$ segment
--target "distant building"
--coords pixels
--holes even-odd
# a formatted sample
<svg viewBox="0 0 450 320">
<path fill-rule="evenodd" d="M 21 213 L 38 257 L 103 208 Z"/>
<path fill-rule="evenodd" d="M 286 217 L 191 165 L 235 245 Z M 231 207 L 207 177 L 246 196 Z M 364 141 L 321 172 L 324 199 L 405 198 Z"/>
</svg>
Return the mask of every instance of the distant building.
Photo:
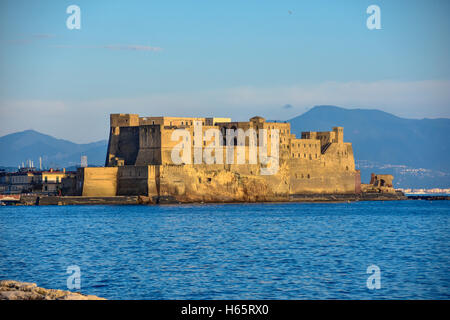
<svg viewBox="0 0 450 320">
<path fill-rule="evenodd" d="M 17 172 L 0 172 L 0 193 L 5 194 L 12 194 L 29 193 L 51 195 L 59 195 L 62 188 L 62 179 L 67 176 L 65 169 L 61 171 L 51 169 L 47 171 L 37 171 L 33 168 L 22 168 Z"/>
<path fill-rule="evenodd" d="M 66 175 L 65 168 L 61 171 L 56 171 L 52 169 L 48 170 L 50 171 L 44 171 L 41 173 L 42 179 L 42 191 L 43 193 L 52 194 L 58 194 L 61 189 L 62 185 L 62 180 Z"/>
<path fill-rule="evenodd" d="M 81 167 L 83 168 L 88 166 L 87 157 L 88 156 L 83 155 L 85 156 L 81 156 Z"/>
<path fill-rule="evenodd" d="M 9 193 L 29 193 L 33 192 L 33 185 L 39 181 L 39 176 L 32 171 L 25 170 L 21 169 L 19 172 L 11 173 L 9 179 Z"/>
<path fill-rule="evenodd" d="M 3 170 L 1 171 L 0 172 L 0 193 L 9 193 L 10 178 L 10 174 L 7 172 Z"/>
</svg>

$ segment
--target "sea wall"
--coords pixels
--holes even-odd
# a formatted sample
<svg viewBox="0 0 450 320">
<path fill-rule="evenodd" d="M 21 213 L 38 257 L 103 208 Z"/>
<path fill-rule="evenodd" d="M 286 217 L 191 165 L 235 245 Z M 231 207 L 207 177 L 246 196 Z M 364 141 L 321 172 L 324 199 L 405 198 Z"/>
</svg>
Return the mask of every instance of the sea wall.
<svg viewBox="0 0 450 320">
<path fill-rule="evenodd" d="M 40 196 L 35 203 L 23 203 L 30 205 L 30 204 L 45 205 L 129 205 L 138 204 L 143 202 L 139 196 L 87 196 Z"/>
</svg>

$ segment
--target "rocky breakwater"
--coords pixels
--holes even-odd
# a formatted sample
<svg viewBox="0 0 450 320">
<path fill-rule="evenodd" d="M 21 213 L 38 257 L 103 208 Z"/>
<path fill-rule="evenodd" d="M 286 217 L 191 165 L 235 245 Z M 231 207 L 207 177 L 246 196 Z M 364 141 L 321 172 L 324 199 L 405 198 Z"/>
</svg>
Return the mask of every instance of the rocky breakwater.
<svg viewBox="0 0 450 320">
<path fill-rule="evenodd" d="M 17 281 L 9 280 L 0 281 L 0 300 L 107 300 L 93 295 L 85 295 L 80 293 L 68 291 L 51 289 L 47 289 L 39 287 L 34 283 L 21 282 Z"/>
</svg>

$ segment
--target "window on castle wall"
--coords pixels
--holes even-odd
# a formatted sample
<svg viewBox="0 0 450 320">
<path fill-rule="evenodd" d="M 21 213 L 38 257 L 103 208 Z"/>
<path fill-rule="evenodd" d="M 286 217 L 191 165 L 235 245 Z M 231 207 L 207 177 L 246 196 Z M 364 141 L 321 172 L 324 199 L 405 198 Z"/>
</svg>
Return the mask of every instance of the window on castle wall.
<svg viewBox="0 0 450 320">
<path fill-rule="evenodd" d="M 310 174 L 309 175 L 308 173 L 307 178 L 310 179 Z"/>
</svg>

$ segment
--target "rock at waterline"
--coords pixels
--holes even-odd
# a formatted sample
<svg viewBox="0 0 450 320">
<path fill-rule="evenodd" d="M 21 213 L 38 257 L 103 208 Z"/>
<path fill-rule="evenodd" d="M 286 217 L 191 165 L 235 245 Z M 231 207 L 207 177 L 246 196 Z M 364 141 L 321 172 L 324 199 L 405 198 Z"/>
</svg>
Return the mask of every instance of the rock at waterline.
<svg viewBox="0 0 450 320">
<path fill-rule="evenodd" d="M 79 293 L 68 291 L 51 289 L 47 289 L 39 287 L 34 283 L 21 282 L 17 281 L 9 280 L 2 280 L 0 283 L 0 300 L 107 300 L 93 295 L 86 295 Z"/>
</svg>

